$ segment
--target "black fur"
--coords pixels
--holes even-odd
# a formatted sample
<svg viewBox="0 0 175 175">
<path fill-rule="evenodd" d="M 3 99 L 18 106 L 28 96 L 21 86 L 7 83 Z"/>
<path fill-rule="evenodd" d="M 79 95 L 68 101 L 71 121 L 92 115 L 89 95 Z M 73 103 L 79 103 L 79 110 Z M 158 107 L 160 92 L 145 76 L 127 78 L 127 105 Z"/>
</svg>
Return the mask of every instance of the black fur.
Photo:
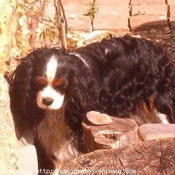
<svg viewBox="0 0 175 175">
<path fill-rule="evenodd" d="M 132 115 L 139 116 L 143 109 L 143 101 L 150 112 L 154 110 L 154 108 L 159 112 L 167 115 L 169 122 L 175 122 L 174 115 L 175 83 L 175 71 L 174 64 L 163 50 L 157 45 L 151 41 L 144 39 L 140 39 L 128 36 L 120 38 L 105 39 L 100 42 L 94 43 L 76 50 L 75 53 L 80 55 L 88 63 L 89 69 L 79 58 L 79 65 L 76 65 L 75 70 L 79 72 L 75 78 L 81 80 L 78 85 L 78 89 L 83 85 L 87 87 L 79 93 L 73 93 L 70 97 L 76 99 L 83 99 L 80 97 L 88 98 L 88 107 L 92 110 L 96 110 L 115 116 L 125 118 Z M 84 75 L 84 72 L 88 72 L 89 70 L 91 78 L 89 84 L 89 75 Z M 85 102 L 81 101 L 78 107 L 84 107 Z M 150 105 L 150 98 L 154 101 Z M 89 110 L 90 109 L 84 110 L 84 114 Z M 81 74 L 81 77 L 77 76 Z M 67 103 L 71 105 L 71 102 Z M 91 98 L 92 95 L 94 99 Z M 71 117 L 71 119 L 76 120 Z M 74 112 L 73 108 L 72 112 Z"/>
</svg>

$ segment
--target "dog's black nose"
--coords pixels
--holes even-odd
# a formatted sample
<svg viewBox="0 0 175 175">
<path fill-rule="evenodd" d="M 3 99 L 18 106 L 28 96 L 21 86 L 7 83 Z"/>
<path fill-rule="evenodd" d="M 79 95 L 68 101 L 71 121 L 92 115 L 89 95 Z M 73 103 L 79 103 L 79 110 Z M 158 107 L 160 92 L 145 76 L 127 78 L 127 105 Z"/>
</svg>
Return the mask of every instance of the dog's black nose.
<svg viewBox="0 0 175 175">
<path fill-rule="evenodd" d="M 48 97 L 47 97 L 42 100 L 42 101 L 44 105 L 49 106 L 53 103 L 53 99 Z"/>
</svg>

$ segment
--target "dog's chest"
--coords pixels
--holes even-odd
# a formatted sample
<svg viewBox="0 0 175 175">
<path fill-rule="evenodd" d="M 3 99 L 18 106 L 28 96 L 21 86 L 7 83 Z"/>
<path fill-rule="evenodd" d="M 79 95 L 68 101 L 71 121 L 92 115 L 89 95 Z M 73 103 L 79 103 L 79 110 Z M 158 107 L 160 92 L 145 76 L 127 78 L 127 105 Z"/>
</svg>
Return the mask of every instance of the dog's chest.
<svg viewBox="0 0 175 175">
<path fill-rule="evenodd" d="M 40 123 L 36 129 L 37 137 L 37 138 L 44 148 L 46 152 L 50 157 L 54 156 L 61 161 L 67 159 L 75 154 L 76 154 L 74 150 L 73 145 L 71 141 L 72 137 L 71 138 L 72 132 L 72 131 L 69 127 L 65 121 L 64 116 L 64 110 L 60 110 L 58 111 L 46 111 L 45 115 L 43 119 Z"/>
</svg>

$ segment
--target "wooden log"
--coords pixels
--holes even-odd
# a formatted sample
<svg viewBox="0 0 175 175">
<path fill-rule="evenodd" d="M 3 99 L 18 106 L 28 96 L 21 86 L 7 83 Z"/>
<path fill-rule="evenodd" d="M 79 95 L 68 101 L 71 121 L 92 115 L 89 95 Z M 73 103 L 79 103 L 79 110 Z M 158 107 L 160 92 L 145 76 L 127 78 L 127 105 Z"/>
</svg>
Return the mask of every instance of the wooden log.
<svg viewBox="0 0 175 175">
<path fill-rule="evenodd" d="M 141 125 L 138 130 L 139 137 L 144 141 L 145 140 L 152 140 L 164 138 L 170 138 L 175 137 L 175 124 L 143 124 L 145 125 Z"/>
<path fill-rule="evenodd" d="M 175 126 L 172 124 L 165 124 L 167 125 L 159 124 L 146 124 L 138 126 L 133 119 L 122 119 L 110 116 L 96 112 L 92 112 L 87 114 L 87 118 L 82 123 L 85 140 L 87 148 L 88 153 L 77 158 L 71 161 L 66 163 L 60 170 L 60 174 L 89 174 L 93 175 L 108 174 L 127 174 L 148 175 L 157 174 L 155 175 L 170 174 L 174 174 L 175 170 L 175 137 Z"/>
<path fill-rule="evenodd" d="M 87 114 L 87 119 L 86 117 L 82 124 L 85 137 L 85 140 L 87 152 L 91 152 L 96 150 L 99 149 L 112 149 L 120 147 L 127 146 L 131 144 L 139 143 L 143 141 L 175 137 L 175 124 L 163 124 L 157 123 L 151 124 L 151 123 L 138 126 L 134 120 L 129 118 L 125 119 L 124 119 L 113 117 L 108 116 L 108 115 L 93 111 L 92 111 Z"/>
<path fill-rule="evenodd" d="M 69 174 L 73 173 L 80 174 L 89 174 L 93 175 L 108 174 L 129 174 L 146 175 L 150 175 L 157 174 L 155 175 L 170 174 L 174 174 L 175 170 L 175 138 L 167 138 L 169 139 L 157 140 L 150 140 L 136 144 L 123 147 L 114 149 L 104 149 L 95 151 L 87 154 L 75 159 L 72 161 L 65 164 L 60 170 L 60 174 Z"/>
<path fill-rule="evenodd" d="M 99 149 L 112 149 L 116 148 L 135 143 L 137 142 L 137 143 L 141 142 L 141 140 L 138 136 L 137 132 L 138 126 L 135 122 L 134 120 L 127 118 L 129 119 L 123 119 L 119 118 L 107 116 L 106 114 L 102 114 L 97 112 L 94 112 L 89 115 L 87 115 L 87 117 L 82 123 L 84 135 L 85 135 L 85 140 L 87 152 L 91 152 L 96 150 Z M 109 121 L 108 117 L 111 119 Z"/>
</svg>

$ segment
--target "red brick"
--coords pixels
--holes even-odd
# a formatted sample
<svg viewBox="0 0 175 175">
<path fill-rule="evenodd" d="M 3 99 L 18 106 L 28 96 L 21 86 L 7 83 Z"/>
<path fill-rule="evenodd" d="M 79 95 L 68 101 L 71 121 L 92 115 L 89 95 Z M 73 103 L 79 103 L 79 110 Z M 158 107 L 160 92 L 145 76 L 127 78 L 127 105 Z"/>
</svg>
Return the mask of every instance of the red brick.
<svg viewBox="0 0 175 175">
<path fill-rule="evenodd" d="M 112 5 L 114 6 L 108 5 L 99 5 L 99 10 L 96 15 L 94 21 L 94 25 L 95 29 L 111 29 L 115 30 L 120 29 L 125 29 L 129 30 L 128 25 L 129 10 L 128 6 L 124 5 Z"/>
<path fill-rule="evenodd" d="M 88 10 L 88 6 L 86 5 L 81 5 L 81 9 L 78 4 L 72 4 L 68 3 L 70 4 L 64 4 L 64 7 L 67 20 L 68 24 L 69 27 L 79 30 L 89 30 L 90 24 L 90 17 L 88 16 L 83 15 L 86 14 Z"/>
<path fill-rule="evenodd" d="M 169 7 L 169 11 L 170 15 L 169 13 L 170 17 L 175 17 L 175 2 L 174 4 L 170 4 Z"/>
<path fill-rule="evenodd" d="M 171 26 L 172 29 L 175 29 L 175 17 L 170 17 L 169 19 Z"/>
<path fill-rule="evenodd" d="M 129 4 L 130 0 L 96 0 L 95 4 L 96 2 L 97 6 L 98 4 L 103 5 L 101 4 L 106 5 L 111 5 L 112 4 L 119 5 L 124 4 L 122 5 L 127 4 Z M 86 5 L 93 2 L 92 0 L 63 0 L 61 1 L 65 4 L 76 4 L 74 3 L 79 4 L 86 4 Z"/>
<path fill-rule="evenodd" d="M 130 2 L 130 0 L 96 0 L 96 4 L 99 5 L 113 5 L 111 4 L 120 5 L 129 4 Z"/>
<path fill-rule="evenodd" d="M 137 16 L 132 16 L 129 18 L 130 22 L 130 26 L 132 31 L 141 30 L 148 30 L 154 28 L 164 28 L 162 27 L 168 26 L 168 23 L 167 19 L 161 19 L 161 16 L 157 15 L 135 15 Z"/>
<path fill-rule="evenodd" d="M 167 0 L 167 4 L 175 4 L 175 0 Z"/>
<path fill-rule="evenodd" d="M 62 3 L 65 4 L 71 5 L 72 4 L 79 4 L 79 8 L 80 6 L 81 5 L 90 5 L 88 4 L 93 1 L 88 0 L 62 0 Z"/>
<path fill-rule="evenodd" d="M 167 17 L 167 14 L 168 8 L 166 4 L 162 4 L 160 5 L 132 5 L 132 17 L 133 15 L 144 14 L 151 14 L 162 15 Z"/>
<path fill-rule="evenodd" d="M 134 5 L 145 4 L 150 5 L 153 4 L 151 5 L 160 4 L 165 4 L 165 0 L 131 0 L 131 4 L 133 5 L 136 4 Z"/>
</svg>

